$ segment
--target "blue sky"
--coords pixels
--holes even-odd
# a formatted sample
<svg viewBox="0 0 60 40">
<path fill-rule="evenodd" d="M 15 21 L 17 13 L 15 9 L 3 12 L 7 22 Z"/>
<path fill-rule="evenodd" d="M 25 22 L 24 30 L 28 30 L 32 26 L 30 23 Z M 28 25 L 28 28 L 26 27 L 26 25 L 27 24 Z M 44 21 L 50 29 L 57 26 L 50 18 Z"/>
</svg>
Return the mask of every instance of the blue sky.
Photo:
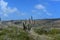
<svg viewBox="0 0 60 40">
<path fill-rule="evenodd" d="M 32 15 L 34 19 L 39 19 L 52 18 L 60 18 L 60 0 L 0 0 L 0 16 L 2 20 L 12 20 L 25 19 L 29 19 Z"/>
</svg>

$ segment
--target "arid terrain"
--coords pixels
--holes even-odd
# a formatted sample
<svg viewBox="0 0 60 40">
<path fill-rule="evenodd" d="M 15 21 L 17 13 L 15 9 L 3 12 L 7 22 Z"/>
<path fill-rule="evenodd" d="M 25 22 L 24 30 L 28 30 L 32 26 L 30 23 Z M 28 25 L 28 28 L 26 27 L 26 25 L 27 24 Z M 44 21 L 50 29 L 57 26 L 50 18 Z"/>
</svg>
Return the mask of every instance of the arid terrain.
<svg viewBox="0 0 60 40">
<path fill-rule="evenodd" d="M 0 40 L 60 40 L 60 30 L 59 32 L 60 28 L 60 19 L 59 18 L 57 19 L 43 19 L 29 20 L 16 20 L 4 21 L 0 21 Z M 23 23 L 24 23 L 24 24 L 23 25 Z"/>
</svg>

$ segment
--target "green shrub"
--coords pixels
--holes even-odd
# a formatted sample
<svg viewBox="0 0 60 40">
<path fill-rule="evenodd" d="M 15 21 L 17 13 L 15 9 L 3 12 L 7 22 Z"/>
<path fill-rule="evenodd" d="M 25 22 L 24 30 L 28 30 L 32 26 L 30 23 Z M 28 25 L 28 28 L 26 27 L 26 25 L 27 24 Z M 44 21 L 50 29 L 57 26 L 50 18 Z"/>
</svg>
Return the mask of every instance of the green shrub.
<svg viewBox="0 0 60 40">
<path fill-rule="evenodd" d="M 38 29 L 34 29 L 35 32 L 39 34 L 47 34 L 48 32 L 42 28 Z"/>
<path fill-rule="evenodd" d="M 47 34 L 45 35 L 52 34 L 50 35 L 60 34 L 60 29 L 55 28 L 49 29 L 51 30 L 47 30 L 43 28 L 38 29 L 40 28 L 36 29 L 35 27 L 34 31 L 39 34 Z"/>
<path fill-rule="evenodd" d="M 53 34 L 60 34 L 60 29 L 54 28 L 52 28 L 49 32 L 49 34 L 55 35 Z"/>
<path fill-rule="evenodd" d="M 28 33 L 23 30 L 23 29 L 15 27 L 10 27 L 6 28 L 2 30 L 0 30 L 1 31 L 0 34 L 0 40 L 34 40 L 32 38 L 28 36 Z"/>
<path fill-rule="evenodd" d="M 55 36 L 53 40 L 60 40 L 60 34 L 58 34 L 56 35 Z"/>
</svg>

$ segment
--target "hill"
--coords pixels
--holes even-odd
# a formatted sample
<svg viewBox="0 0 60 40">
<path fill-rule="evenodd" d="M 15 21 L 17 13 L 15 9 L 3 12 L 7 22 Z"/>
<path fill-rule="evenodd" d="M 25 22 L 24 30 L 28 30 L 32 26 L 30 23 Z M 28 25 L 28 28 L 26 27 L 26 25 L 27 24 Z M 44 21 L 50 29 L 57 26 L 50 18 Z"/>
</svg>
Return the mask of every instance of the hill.
<svg viewBox="0 0 60 40">
<path fill-rule="evenodd" d="M 60 19 L 58 18 L 56 19 L 38 19 L 32 20 L 32 23 L 33 27 L 45 27 L 43 26 L 48 27 L 53 27 L 60 28 Z M 6 27 L 4 26 L 8 27 L 6 26 L 12 26 L 13 25 L 19 27 L 23 28 L 21 27 L 23 26 L 22 23 L 25 22 L 28 24 L 29 22 L 29 20 L 10 20 L 8 21 L 1 21 L 0 23 L 0 27 Z"/>
<path fill-rule="evenodd" d="M 60 37 L 59 36 L 60 36 L 60 31 L 59 31 L 60 29 L 54 29 L 54 28 L 60 28 L 60 19 L 58 18 L 57 19 L 35 19 L 35 20 L 9 20 L 9 21 L 0 21 L 0 38 L 1 40 L 20 40 L 21 39 L 21 40 L 55 40 L 56 39 L 57 40 L 57 39 L 60 40 Z M 28 27 L 28 25 L 31 27 L 30 31 L 28 30 L 27 31 L 23 30 L 23 23 L 25 23 L 25 26 Z M 46 29 L 48 29 L 46 30 Z M 51 29 L 52 28 L 52 29 Z M 59 39 L 58 38 L 59 38 Z"/>
</svg>

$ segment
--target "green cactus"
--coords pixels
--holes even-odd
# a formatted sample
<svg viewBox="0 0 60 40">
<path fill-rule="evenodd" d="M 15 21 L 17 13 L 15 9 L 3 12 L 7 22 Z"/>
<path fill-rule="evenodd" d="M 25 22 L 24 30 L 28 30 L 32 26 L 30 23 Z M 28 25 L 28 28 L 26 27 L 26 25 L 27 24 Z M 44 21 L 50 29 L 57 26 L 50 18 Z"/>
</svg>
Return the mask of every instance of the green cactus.
<svg viewBox="0 0 60 40">
<path fill-rule="evenodd" d="M 30 31 L 33 24 L 33 17 L 31 15 L 31 17 L 27 22 L 26 19 L 24 23 L 23 24 L 23 30 L 25 30 L 26 32 L 26 30 Z"/>
<path fill-rule="evenodd" d="M 23 30 L 27 31 L 26 30 L 27 28 L 25 23 L 23 23 Z"/>
</svg>

